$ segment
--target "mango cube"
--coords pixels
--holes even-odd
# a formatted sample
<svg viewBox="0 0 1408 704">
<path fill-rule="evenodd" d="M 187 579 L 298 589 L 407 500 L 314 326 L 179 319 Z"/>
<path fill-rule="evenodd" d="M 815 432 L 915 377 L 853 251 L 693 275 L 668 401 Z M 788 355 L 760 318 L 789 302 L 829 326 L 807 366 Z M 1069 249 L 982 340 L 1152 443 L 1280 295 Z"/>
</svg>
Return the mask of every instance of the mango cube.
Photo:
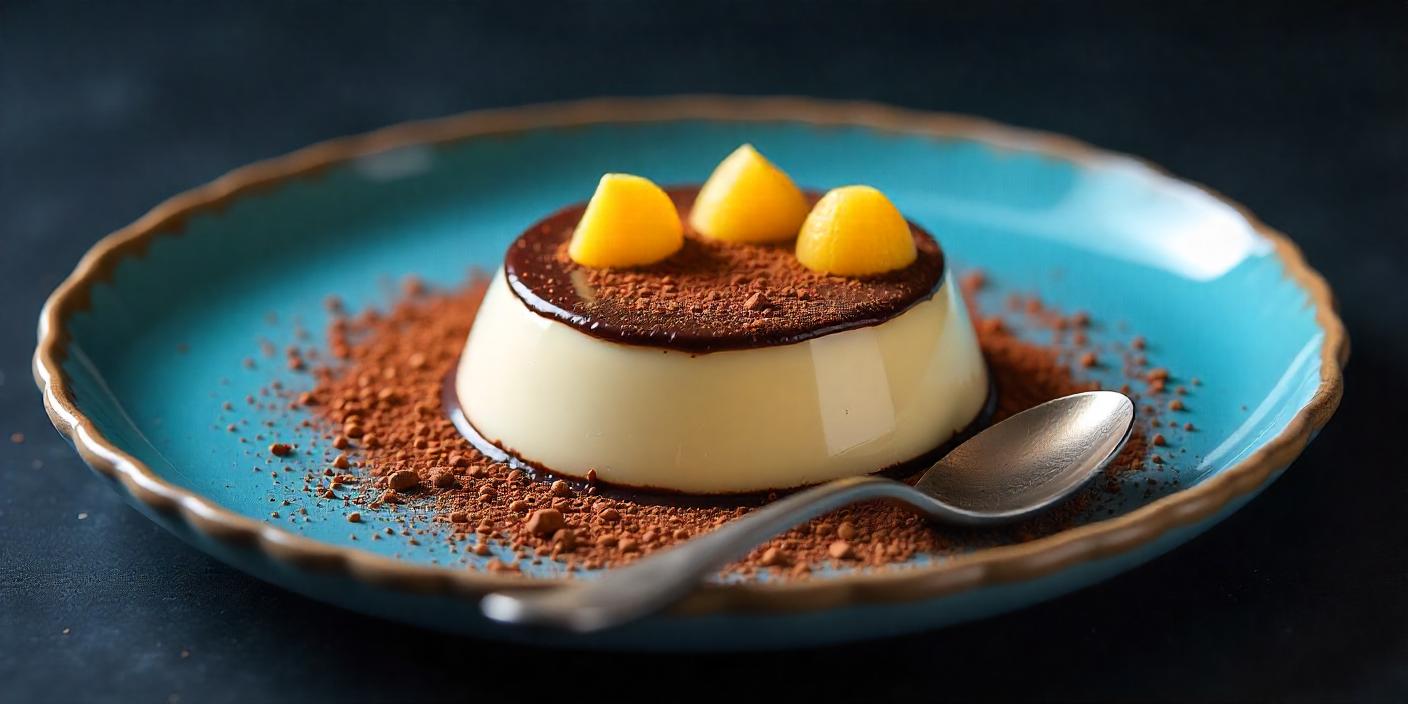
<svg viewBox="0 0 1408 704">
<path fill-rule="evenodd" d="M 911 230 L 903 216 L 882 192 L 869 186 L 855 185 L 835 189 L 827 193 L 810 212 L 801 228 L 796 245 L 796 255 L 801 263 L 814 271 L 844 276 L 867 276 L 904 268 L 916 260 L 917 254 Z"/>
<path fill-rule="evenodd" d="M 581 265 L 600 268 L 624 268 L 652 264 L 668 258 L 683 246 L 683 228 L 677 208 L 668 195 L 650 180 L 630 174 L 608 173 L 602 177 L 572 236 L 568 251 L 570 258 Z"/>
<path fill-rule="evenodd" d="M 700 191 L 690 214 L 690 225 L 702 236 L 724 241 L 750 243 L 785 241 L 795 237 L 808 212 L 808 204 L 805 197 L 789 176 L 766 159 L 749 144 L 743 144 L 718 165 Z"/>
</svg>

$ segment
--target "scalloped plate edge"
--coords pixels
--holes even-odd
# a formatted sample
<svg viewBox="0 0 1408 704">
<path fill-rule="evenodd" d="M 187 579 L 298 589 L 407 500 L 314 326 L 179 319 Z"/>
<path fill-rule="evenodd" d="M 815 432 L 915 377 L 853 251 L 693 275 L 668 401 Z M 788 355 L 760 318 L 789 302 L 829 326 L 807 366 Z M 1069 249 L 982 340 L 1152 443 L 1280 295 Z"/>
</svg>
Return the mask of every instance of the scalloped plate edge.
<svg viewBox="0 0 1408 704">
<path fill-rule="evenodd" d="M 364 134 L 321 142 L 286 155 L 239 168 L 210 183 L 168 199 L 130 225 L 107 236 L 92 247 L 42 307 L 32 368 L 53 425 L 72 442 L 87 465 L 120 482 L 133 498 L 157 510 L 177 515 L 193 529 L 224 542 L 254 547 L 293 567 L 338 572 L 375 585 L 418 593 L 457 593 L 472 597 L 507 587 L 551 586 L 557 582 L 413 565 L 350 548 L 318 542 L 234 513 L 205 498 L 171 484 L 101 434 L 77 406 L 60 366 L 67 354 L 66 316 L 88 307 L 92 285 L 109 277 L 120 259 L 141 253 L 154 236 L 179 231 L 190 214 L 219 208 L 237 198 L 365 156 L 405 146 L 445 143 L 475 137 L 596 124 L 683 121 L 783 121 L 835 127 L 852 126 L 905 134 L 969 139 L 1001 148 L 1041 154 L 1084 165 L 1123 159 L 1180 183 L 1161 168 L 1137 158 L 1105 151 L 1068 137 L 1008 127 L 977 118 L 903 109 L 873 103 L 825 101 L 796 97 L 681 96 L 661 98 L 608 98 L 478 111 L 438 119 L 405 123 Z M 1350 344 L 1329 286 L 1285 235 L 1266 226 L 1242 206 L 1200 184 L 1191 185 L 1235 210 L 1272 245 L 1287 274 L 1307 292 L 1324 335 L 1320 351 L 1320 382 L 1314 395 L 1276 437 L 1247 459 L 1202 482 L 1118 517 L 1085 525 L 1022 544 L 986 549 L 920 568 L 787 583 L 711 585 L 698 591 L 678 611 L 693 614 L 727 611 L 797 612 L 868 603 L 892 603 L 930 599 L 984 586 L 1030 580 L 1085 563 L 1133 551 L 1173 529 L 1197 524 L 1241 497 L 1250 496 L 1295 459 L 1338 407 Z"/>
</svg>

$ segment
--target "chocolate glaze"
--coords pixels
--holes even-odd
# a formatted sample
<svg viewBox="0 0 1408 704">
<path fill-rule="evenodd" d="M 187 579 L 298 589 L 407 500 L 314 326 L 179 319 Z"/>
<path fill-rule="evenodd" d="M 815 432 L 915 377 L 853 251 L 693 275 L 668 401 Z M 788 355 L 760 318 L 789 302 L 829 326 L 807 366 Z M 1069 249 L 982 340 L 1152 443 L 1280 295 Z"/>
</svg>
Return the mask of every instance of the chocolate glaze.
<svg viewBox="0 0 1408 704">
<path fill-rule="evenodd" d="M 627 500 L 644 505 L 751 507 L 765 505 L 781 496 L 807 487 L 799 487 L 762 491 L 710 494 L 692 494 L 673 489 L 613 484 L 602 481 L 589 482 L 578 477 L 558 473 L 540 464 L 523 458 L 512 450 L 483 436 L 469 419 L 460 403 L 456 388 L 456 375 L 452 370 L 442 384 L 441 402 L 444 410 L 458 431 L 482 454 L 492 460 L 524 472 L 530 480 L 550 483 L 559 480 L 566 481 L 576 493 Z M 990 424 L 996 407 L 997 397 L 996 388 L 990 385 L 986 400 L 975 418 L 946 442 L 912 459 L 878 469 L 872 474 L 903 480 L 914 478 L 956 447 Z"/>
<path fill-rule="evenodd" d="M 668 189 L 686 223 L 684 247 L 669 259 L 650 266 L 626 270 L 594 269 L 576 264 L 566 255 L 567 244 L 587 204 L 580 203 L 564 208 L 531 227 L 510 246 L 505 258 L 505 272 L 510 289 L 530 310 L 596 337 L 614 342 L 700 353 L 791 344 L 837 332 L 880 324 L 932 297 L 944 281 L 945 257 L 935 239 L 911 221 L 918 259 L 905 269 L 865 278 L 831 276 L 809 271 L 794 257 L 794 242 L 762 245 L 719 242 L 700 237 L 686 224 L 698 186 Z"/>
</svg>

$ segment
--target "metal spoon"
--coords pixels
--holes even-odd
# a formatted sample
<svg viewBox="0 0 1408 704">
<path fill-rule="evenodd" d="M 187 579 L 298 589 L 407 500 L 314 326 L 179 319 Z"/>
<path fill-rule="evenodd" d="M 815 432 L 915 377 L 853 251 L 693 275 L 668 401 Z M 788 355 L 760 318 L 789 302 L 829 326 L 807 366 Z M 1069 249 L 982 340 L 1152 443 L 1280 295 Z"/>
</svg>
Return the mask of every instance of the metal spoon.
<svg viewBox="0 0 1408 704">
<path fill-rule="evenodd" d="M 480 604 L 486 617 L 502 623 L 554 626 L 581 633 L 597 631 L 632 621 L 668 606 L 691 592 L 698 583 L 763 541 L 802 522 L 848 504 L 885 498 L 904 503 L 936 521 L 973 526 L 1010 522 L 1048 508 L 1087 483 L 1116 456 L 1130 435 L 1135 413 L 1133 402 L 1117 392 L 1095 391 L 1059 398 L 1012 416 L 969 439 L 927 470 L 914 487 L 881 477 L 857 477 L 838 480 L 790 495 L 733 521 L 716 530 L 608 573 L 593 581 L 567 587 L 488 594 Z"/>
</svg>

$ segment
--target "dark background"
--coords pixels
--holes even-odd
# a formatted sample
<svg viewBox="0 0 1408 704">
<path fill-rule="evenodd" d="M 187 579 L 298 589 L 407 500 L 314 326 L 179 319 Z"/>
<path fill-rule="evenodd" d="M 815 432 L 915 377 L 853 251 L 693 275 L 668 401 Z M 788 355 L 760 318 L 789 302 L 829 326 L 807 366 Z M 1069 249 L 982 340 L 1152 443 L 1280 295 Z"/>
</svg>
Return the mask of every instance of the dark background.
<svg viewBox="0 0 1408 704">
<path fill-rule="evenodd" d="M 1408 699 L 1408 471 L 1401 452 L 1408 360 L 1408 7 L 1403 2 L 1304 9 L 1282 4 L 1196 3 L 1091 8 L 1065 3 L 944 8 L 913 4 L 715 2 L 685 5 L 606 2 L 555 7 L 441 3 L 250 4 L 0 3 L 0 700 L 229 701 L 568 697 L 598 691 L 611 698 L 743 695 L 949 698 L 1398 700 Z M 1163 559 L 1094 588 L 1018 613 L 912 638 L 766 656 L 665 656 L 559 653 L 469 641 L 363 618 L 276 590 L 191 550 L 126 507 L 51 430 L 29 376 L 34 324 L 43 299 L 98 237 L 129 222 L 163 198 L 244 164 L 332 136 L 479 107 L 597 95 L 679 92 L 792 93 L 867 99 L 960 112 L 1074 135 L 1102 146 L 1141 155 L 1230 195 L 1297 240 L 1337 290 L 1354 345 L 1343 408 L 1294 469 L 1226 523 Z"/>
</svg>

